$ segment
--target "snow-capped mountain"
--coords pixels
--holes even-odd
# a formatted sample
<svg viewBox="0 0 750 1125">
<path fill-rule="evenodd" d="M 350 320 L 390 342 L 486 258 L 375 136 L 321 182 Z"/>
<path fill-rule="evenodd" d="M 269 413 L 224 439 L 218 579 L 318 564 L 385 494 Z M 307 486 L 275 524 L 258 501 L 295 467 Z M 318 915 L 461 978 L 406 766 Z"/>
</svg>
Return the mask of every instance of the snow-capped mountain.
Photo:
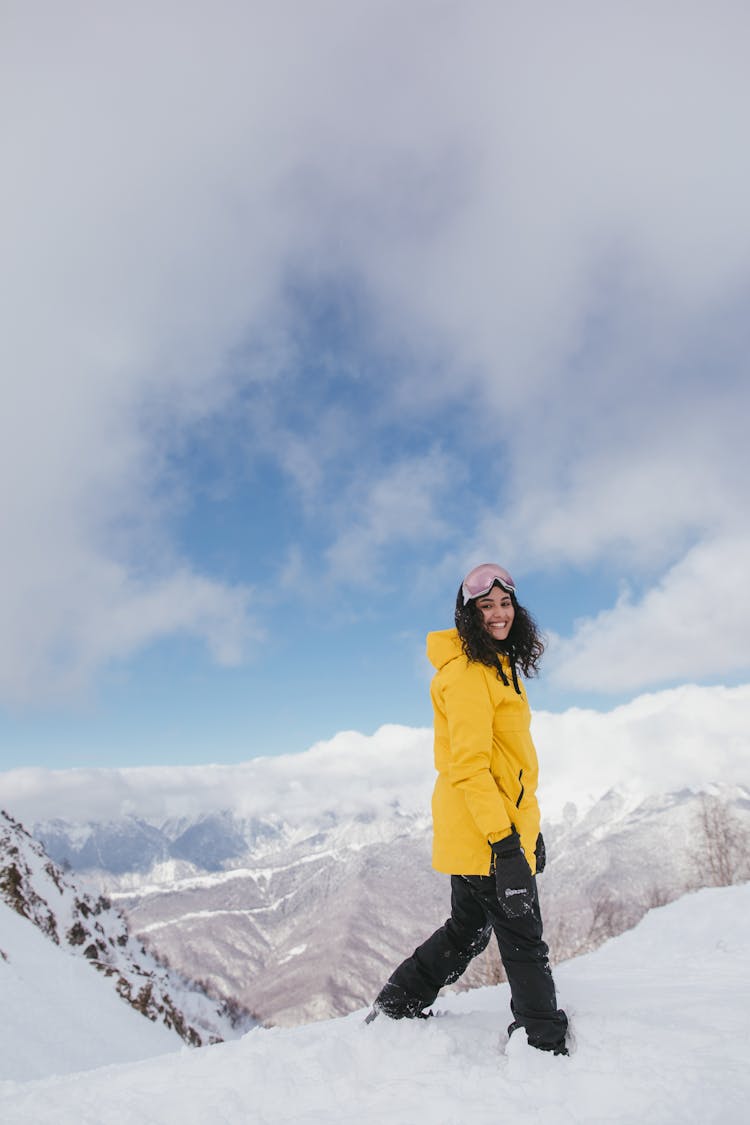
<svg viewBox="0 0 750 1125">
<path fill-rule="evenodd" d="M 73 865 L 89 854 L 112 855 L 111 841 L 117 841 L 117 865 L 114 873 L 100 866 L 85 868 L 84 875 L 125 911 L 134 930 L 147 946 L 186 975 L 207 983 L 213 992 L 236 1000 L 268 1022 L 291 1024 L 350 1011 L 365 1002 L 388 961 L 409 942 L 426 917 L 437 924 L 444 912 L 443 878 L 430 870 L 428 819 L 391 811 L 378 820 L 369 816 L 339 821 L 327 814 L 316 827 L 277 823 L 263 832 L 226 812 L 187 823 L 184 819 L 162 825 L 159 858 L 147 872 L 124 868 L 121 842 L 127 834 L 135 841 L 134 863 L 141 857 L 139 841 L 154 827 L 136 822 L 66 826 L 62 821 L 35 826 L 35 834 L 61 862 Z M 188 858 L 174 858 L 173 842 L 187 837 L 211 840 L 212 846 L 205 866 L 197 847 Z M 402 910 L 399 877 L 403 872 L 405 893 L 421 904 L 421 921 L 416 923 L 411 909 Z M 231 854 L 217 871 L 216 851 Z"/>
<path fill-rule="evenodd" d="M 120 999 L 151 1022 L 160 1023 L 193 1046 L 239 1036 L 253 1021 L 234 1026 L 232 1016 L 241 1017 L 240 1011 L 230 1010 L 221 1001 L 213 1000 L 202 990 L 159 962 L 132 935 L 123 916 L 104 894 L 92 895 L 83 891 L 76 881 L 50 858 L 41 845 L 5 812 L 0 812 L 0 900 L 20 917 L 29 931 L 33 926 L 51 945 L 88 967 L 89 972 L 97 970 Z M 5 964 L 10 964 L 9 954 L 5 951 Z"/>
<path fill-rule="evenodd" d="M 216 994 L 235 999 L 267 1022 L 287 1025 L 349 1012 L 368 1003 L 394 965 L 446 917 L 449 904 L 448 878 L 430 870 L 430 822 L 423 816 L 387 807 L 380 818 L 370 815 L 338 820 L 329 812 L 315 825 L 249 823 L 228 812 L 156 825 L 135 821 L 70 826 L 61 821 L 35 825 L 35 833 L 59 860 L 78 865 L 89 856 L 116 856 L 111 868 L 88 866 L 85 872 L 126 912 L 131 926 L 147 946 L 187 976 L 207 982 Z M 684 790 L 639 801 L 610 790 L 581 817 L 571 804 L 558 823 L 546 826 L 549 864 L 540 882 L 548 940 L 555 961 L 590 950 L 635 923 L 652 907 L 673 900 L 688 890 L 713 883 L 711 841 L 701 828 L 707 800 L 720 810 L 735 837 L 733 857 L 736 880 L 750 877 L 747 836 L 750 825 L 750 792 L 735 785 L 709 796 Z M 466 982 L 475 985 L 497 979 L 497 957 L 491 948 L 466 974 Z M 145 836 L 159 843 L 152 867 L 144 872 L 140 842 Z M 122 842 L 135 841 L 129 859 Z M 202 861 L 202 841 L 209 845 Z"/>
<path fill-rule="evenodd" d="M 249 852 L 261 853 L 265 843 L 277 843 L 284 833 L 282 824 L 255 818 L 239 819 L 225 810 L 206 815 L 171 819 L 158 826 L 134 815 L 102 824 L 88 823 L 74 826 L 65 821 L 54 819 L 44 823 L 43 838 L 46 849 L 77 870 L 102 870 L 114 875 L 145 874 L 162 865 L 172 864 L 172 870 L 199 868 L 205 871 L 220 871 Z"/>
</svg>

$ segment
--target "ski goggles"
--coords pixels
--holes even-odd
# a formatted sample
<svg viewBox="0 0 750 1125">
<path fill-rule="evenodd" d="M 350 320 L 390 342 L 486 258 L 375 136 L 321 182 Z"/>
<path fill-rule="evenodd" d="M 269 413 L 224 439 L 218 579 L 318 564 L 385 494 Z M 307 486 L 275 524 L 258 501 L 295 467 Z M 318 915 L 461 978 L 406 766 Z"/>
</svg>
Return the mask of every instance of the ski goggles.
<svg viewBox="0 0 750 1125">
<path fill-rule="evenodd" d="M 462 589 L 464 605 L 470 601 L 487 594 L 496 581 L 508 593 L 515 594 L 515 584 L 510 574 L 503 568 L 495 564 L 481 564 L 469 572 L 463 580 Z"/>
</svg>

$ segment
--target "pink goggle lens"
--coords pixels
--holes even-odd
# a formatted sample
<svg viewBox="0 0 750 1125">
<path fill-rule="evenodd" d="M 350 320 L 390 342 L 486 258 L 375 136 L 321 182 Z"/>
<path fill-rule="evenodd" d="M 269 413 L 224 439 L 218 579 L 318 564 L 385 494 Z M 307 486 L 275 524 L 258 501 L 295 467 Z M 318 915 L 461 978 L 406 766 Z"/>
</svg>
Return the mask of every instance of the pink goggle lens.
<svg viewBox="0 0 750 1125">
<path fill-rule="evenodd" d="M 462 586 L 464 604 L 488 593 L 496 581 L 503 589 L 510 593 L 515 593 L 515 584 L 510 574 L 503 568 L 495 564 L 481 564 L 470 571 L 464 579 Z"/>
</svg>

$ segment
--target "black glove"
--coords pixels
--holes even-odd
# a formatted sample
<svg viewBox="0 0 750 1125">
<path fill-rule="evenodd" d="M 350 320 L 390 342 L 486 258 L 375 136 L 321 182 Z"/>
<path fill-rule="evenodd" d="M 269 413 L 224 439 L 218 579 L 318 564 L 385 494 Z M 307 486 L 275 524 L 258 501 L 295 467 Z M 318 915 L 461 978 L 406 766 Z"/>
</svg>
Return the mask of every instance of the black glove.
<svg viewBox="0 0 750 1125">
<path fill-rule="evenodd" d="M 497 895 L 502 911 L 510 918 L 518 918 L 532 911 L 535 894 L 535 887 L 531 871 L 522 849 L 519 834 L 514 830 L 511 835 L 491 845 L 495 860 L 495 875 Z"/>
<path fill-rule="evenodd" d="M 538 835 L 535 847 L 536 869 L 536 873 L 540 874 L 544 871 L 546 864 L 546 849 L 541 831 Z"/>
</svg>

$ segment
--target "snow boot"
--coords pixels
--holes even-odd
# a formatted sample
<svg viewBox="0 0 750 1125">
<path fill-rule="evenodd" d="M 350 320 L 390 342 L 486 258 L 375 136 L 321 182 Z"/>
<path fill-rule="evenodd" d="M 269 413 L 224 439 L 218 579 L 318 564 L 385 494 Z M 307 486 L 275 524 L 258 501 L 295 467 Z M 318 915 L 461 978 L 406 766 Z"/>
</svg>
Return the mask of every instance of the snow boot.
<svg viewBox="0 0 750 1125">
<path fill-rule="evenodd" d="M 559 1041 L 552 1043 L 529 1037 L 527 1031 L 528 1044 L 536 1049 L 550 1052 L 556 1055 L 568 1056 L 569 1052 L 564 1040 Z M 507 1032 L 509 1039 L 515 1031 L 524 1027 L 524 1025 L 515 1019 L 508 1027 Z"/>
<path fill-rule="evenodd" d="M 372 1022 L 380 1012 L 392 1019 L 417 1018 L 426 1019 L 433 1015 L 431 1010 L 425 1012 L 426 1002 L 409 994 L 400 986 L 389 981 L 383 987 L 375 1000 L 372 1008 L 366 1019 L 366 1023 Z"/>
</svg>

